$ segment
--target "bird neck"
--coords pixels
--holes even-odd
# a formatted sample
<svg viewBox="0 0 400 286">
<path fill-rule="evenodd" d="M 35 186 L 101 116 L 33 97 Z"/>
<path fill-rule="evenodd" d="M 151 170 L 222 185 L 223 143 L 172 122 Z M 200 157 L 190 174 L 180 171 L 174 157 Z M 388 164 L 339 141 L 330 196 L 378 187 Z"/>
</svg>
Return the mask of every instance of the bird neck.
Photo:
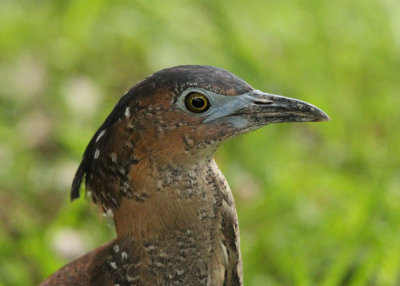
<svg viewBox="0 0 400 286">
<path fill-rule="evenodd" d="M 145 241 L 149 238 L 162 237 L 167 235 L 174 231 L 180 231 L 198 226 L 204 228 L 212 228 L 207 224 L 214 216 L 215 206 L 221 196 L 219 193 L 227 192 L 227 185 L 224 178 L 213 159 L 209 159 L 182 166 L 167 164 L 161 165 L 143 161 L 132 169 L 129 176 L 131 194 L 122 198 L 119 207 L 113 210 L 115 224 L 118 238 L 128 236 Z M 158 168 L 153 168 L 154 164 Z"/>
</svg>

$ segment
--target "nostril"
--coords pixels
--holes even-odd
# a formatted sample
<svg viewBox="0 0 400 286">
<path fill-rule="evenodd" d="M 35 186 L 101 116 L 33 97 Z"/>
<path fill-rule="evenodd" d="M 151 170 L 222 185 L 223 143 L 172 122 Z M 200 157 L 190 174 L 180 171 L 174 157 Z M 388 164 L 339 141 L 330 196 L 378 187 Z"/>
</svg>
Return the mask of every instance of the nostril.
<svg viewBox="0 0 400 286">
<path fill-rule="evenodd" d="M 269 105 L 273 103 L 273 101 L 265 99 L 256 99 L 258 100 L 254 100 L 254 104 L 261 105 Z"/>
</svg>

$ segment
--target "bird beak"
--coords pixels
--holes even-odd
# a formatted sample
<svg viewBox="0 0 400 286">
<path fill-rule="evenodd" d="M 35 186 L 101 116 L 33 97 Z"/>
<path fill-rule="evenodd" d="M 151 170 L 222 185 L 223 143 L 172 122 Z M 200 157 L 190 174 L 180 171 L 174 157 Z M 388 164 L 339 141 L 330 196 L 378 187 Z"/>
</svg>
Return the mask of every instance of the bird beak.
<svg viewBox="0 0 400 286">
<path fill-rule="evenodd" d="M 222 120 L 230 122 L 235 127 L 241 129 L 256 129 L 267 124 L 273 123 L 292 122 L 315 122 L 328 121 L 329 117 L 325 112 L 313 105 L 303 101 L 287 97 L 265 93 L 257 90 L 252 91 L 241 95 L 231 97 L 231 100 L 219 107 L 216 111 L 203 121 L 205 123 L 217 120 Z"/>
<path fill-rule="evenodd" d="M 287 97 L 265 93 L 256 90 L 241 96 L 249 103 L 242 110 L 236 110 L 237 114 L 245 114 L 247 113 L 256 115 L 268 123 L 293 122 L 313 122 L 328 121 L 329 119 L 328 115 L 320 109 L 309 103 L 299 100 Z"/>
</svg>

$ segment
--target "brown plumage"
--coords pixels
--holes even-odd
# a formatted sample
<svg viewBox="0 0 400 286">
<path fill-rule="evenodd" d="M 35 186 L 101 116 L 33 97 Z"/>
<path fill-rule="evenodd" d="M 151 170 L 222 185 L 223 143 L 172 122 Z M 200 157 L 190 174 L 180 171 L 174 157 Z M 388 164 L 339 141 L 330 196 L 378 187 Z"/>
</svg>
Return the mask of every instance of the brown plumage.
<svg viewBox="0 0 400 286">
<path fill-rule="evenodd" d="M 232 194 L 226 181 L 213 159 L 213 154 L 223 140 L 261 127 L 269 123 L 303 121 L 323 121 L 328 119 L 327 115 L 317 108 L 307 103 L 293 99 L 264 93 L 255 90 L 241 79 L 224 70 L 208 66 L 179 66 L 160 71 L 140 82 L 123 96 L 89 143 L 74 179 L 71 194 L 71 200 L 79 198 L 79 189 L 83 178 L 94 202 L 106 212 L 113 215 L 118 238 L 70 263 L 49 277 L 42 285 L 218 285 L 242 285 L 242 271 L 240 254 L 238 221 Z"/>
</svg>

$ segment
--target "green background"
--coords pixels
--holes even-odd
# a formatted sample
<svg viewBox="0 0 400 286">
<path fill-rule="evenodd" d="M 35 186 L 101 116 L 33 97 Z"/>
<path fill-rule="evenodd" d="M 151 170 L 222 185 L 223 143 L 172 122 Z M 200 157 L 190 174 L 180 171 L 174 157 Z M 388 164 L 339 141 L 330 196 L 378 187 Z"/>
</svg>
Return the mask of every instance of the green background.
<svg viewBox="0 0 400 286">
<path fill-rule="evenodd" d="M 245 285 L 400 285 L 400 2 L 396 0 L 319 1 L 315 0 L 232 1 L 178 1 L 147 0 L 140 1 L 74 0 L 68 1 L 0 0 L 0 285 L 34 285 L 74 257 L 87 251 L 114 237 L 114 230 L 90 202 L 82 199 L 69 204 L 69 186 L 87 143 L 122 94 L 139 80 L 160 69 L 180 64 L 207 64 L 227 69 L 261 90 L 309 101 L 326 111 L 331 117 L 331 122 L 273 125 L 226 142 L 217 152 L 216 159 L 227 178 L 235 195 L 240 221 Z"/>
</svg>

